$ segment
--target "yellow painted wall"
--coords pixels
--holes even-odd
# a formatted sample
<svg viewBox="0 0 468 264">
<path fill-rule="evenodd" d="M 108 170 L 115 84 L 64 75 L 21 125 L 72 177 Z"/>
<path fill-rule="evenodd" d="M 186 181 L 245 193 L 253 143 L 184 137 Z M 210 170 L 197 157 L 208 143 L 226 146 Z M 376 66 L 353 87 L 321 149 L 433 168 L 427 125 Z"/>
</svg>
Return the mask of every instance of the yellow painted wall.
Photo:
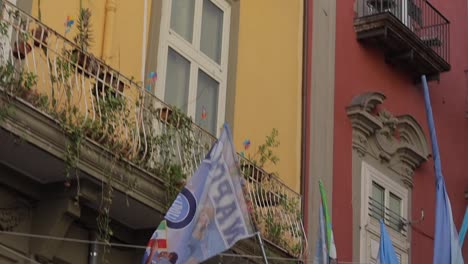
<svg viewBox="0 0 468 264">
<path fill-rule="evenodd" d="M 144 0 L 135 1 L 125 0 L 113 0 L 116 4 L 116 10 L 112 45 L 111 58 L 107 62 L 112 66 L 128 77 L 135 77 L 136 82 L 141 80 L 143 25 Z M 65 22 L 67 15 L 75 19 L 75 24 L 70 32 L 65 35 L 71 41 L 76 34 L 76 25 L 79 12 L 79 0 L 42 0 L 41 5 L 42 21 L 47 25 L 62 34 L 65 34 Z M 92 15 L 92 27 L 94 40 L 90 51 L 100 59 L 102 55 L 106 0 L 83 0 L 83 7 L 91 9 Z M 38 12 L 37 0 L 33 0 L 33 6 L 32 15 L 37 18 Z M 147 31 L 149 26 L 149 15 L 152 1 L 148 0 Z"/>
<path fill-rule="evenodd" d="M 301 102 L 302 66 L 302 43 L 303 7 L 302 0 L 248 0 L 240 2 L 240 20 L 237 74 L 237 85 L 235 102 L 234 125 L 233 133 L 237 150 L 242 152 L 243 148 L 242 142 L 247 138 L 251 140 L 251 145 L 247 153 L 253 153 L 257 146 L 265 141 L 265 136 L 269 134 L 273 128 L 277 128 L 279 132 L 280 147 L 276 152 L 281 161 L 275 167 L 267 166 L 268 171 L 277 171 L 284 182 L 298 192 L 300 184 Z"/>
</svg>

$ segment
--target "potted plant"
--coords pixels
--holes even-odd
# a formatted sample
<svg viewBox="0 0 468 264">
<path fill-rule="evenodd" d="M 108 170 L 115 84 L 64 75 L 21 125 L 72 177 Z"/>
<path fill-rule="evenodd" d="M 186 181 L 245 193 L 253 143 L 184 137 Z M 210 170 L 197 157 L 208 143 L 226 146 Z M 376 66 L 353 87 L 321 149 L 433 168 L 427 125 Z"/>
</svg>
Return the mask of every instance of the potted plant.
<svg viewBox="0 0 468 264">
<path fill-rule="evenodd" d="M 97 59 L 92 55 L 87 53 L 88 48 L 92 42 L 91 17 L 91 11 L 87 8 L 81 8 L 78 18 L 77 25 L 78 34 L 74 38 L 74 42 L 79 46 L 72 51 L 72 60 L 79 66 L 77 70 L 78 72 L 84 74 L 87 78 L 91 74 L 95 75 L 97 73 L 98 65 Z"/>
<path fill-rule="evenodd" d="M 266 136 L 266 140 L 263 144 L 259 145 L 256 151 L 252 156 L 248 154 L 247 160 L 251 161 L 245 163 L 240 166 L 245 176 L 247 176 L 248 180 L 261 182 L 266 176 L 271 176 L 272 174 L 265 173 L 264 171 L 258 168 L 263 168 L 266 164 L 270 163 L 276 165 L 279 161 L 279 159 L 274 152 L 274 149 L 278 147 L 280 143 L 277 138 L 279 133 L 277 129 L 273 128 L 270 134 Z"/>
</svg>

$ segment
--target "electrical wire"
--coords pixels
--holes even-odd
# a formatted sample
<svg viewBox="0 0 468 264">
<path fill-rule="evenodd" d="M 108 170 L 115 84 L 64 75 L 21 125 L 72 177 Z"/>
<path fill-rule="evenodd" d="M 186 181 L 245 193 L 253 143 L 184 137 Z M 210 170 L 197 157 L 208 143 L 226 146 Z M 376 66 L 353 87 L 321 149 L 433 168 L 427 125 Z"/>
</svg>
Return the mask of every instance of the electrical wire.
<svg viewBox="0 0 468 264">
<path fill-rule="evenodd" d="M 0 231 L 0 234 L 7 235 L 23 237 L 45 239 L 60 241 L 77 243 L 86 244 L 93 244 L 109 246 L 113 247 L 117 247 L 139 249 L 146 249 L 146 246 L 118 243 L 109 243 L 98 241 L 86 240 L 71 238 L 66 238 L 43 235 L 34 234 L 9 231 Z M 222 253 L 218 256 L 225 257 L 245 258 L 256 259 L 263 259 L 263 256 L 255 255 Z M 41 264 L 8 248 L 0 244 L 0 248 L 1 248 L 24 259 L 29 261 L 34 264 Z M 296 261 L 300 261 L 300 259 L 294 258 L 279 257 L 267 256 L 267 259 L 271 260 Z M 371 264 L 368 262 L 355 262 L 339 261 L 339 260 L 335 262 L 338 264 Z M 302 262 L 316 264 L 315 260 L 307 260 Z"/>
</svg>

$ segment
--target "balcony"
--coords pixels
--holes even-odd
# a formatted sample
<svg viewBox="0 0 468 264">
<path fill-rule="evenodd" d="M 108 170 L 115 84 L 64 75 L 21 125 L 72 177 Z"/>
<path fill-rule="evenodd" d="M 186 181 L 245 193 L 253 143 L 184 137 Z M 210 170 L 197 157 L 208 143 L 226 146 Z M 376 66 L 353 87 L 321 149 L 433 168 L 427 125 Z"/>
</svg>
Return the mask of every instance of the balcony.
<svg viewBox="0 0 468 264">
<path fill-rule="evenodd" d="M 424 73 L 432 79 L 437 79 L 441 72 L 450 71 L 449 53 L 450 43 L 450 30 L 449 21 L 436 9 L 427 0 L 357 0 L 357 13 L 354 22 L 354 27 L 357 34 L 357 39 L 363 43 L 374 46 L 380 49 L 384 52 L 386 62 L 401 68 L 416 80 Z"/>
<path fill-rule="evenodd" d="M 132 229 L 154 229 L 156 219 L 160 219 L 185 182 L 186 177 L 192 175 L 216 139 L 178 110 L 166 104 L 134 82 L 91 54 L 84 51 L 61 35 L 7 1 L 2 1 L 2 15 L 0 23 L 0 135 L 8 141 L 0 153 L 0 161 L 12 168 L 19 168 L 38 185 L 73 187 L 77 197 L 83 204 L 97 211 L 104 209 L 115 220 L 122 223 L 131 223 Z M 240 163 L 248 191 L 247 196 L 253 219 L 272 252 L 278 252 L 284 256 L 300 257 L 307 247 L 301 212 L 301 196 L 289 188 L 279 179 L 239 156 Z M 238 252 L 251 253 L 249 245 L 240 243 Z M 134 209 L 126 209 L 125 199 L 133 200 L 130 204 L 138 204 Z M 96 194 L 103 183 L 109 186 Z M 25 162 L 25 156 L 31 157 L 35 162 Z M 112 195 L 118 204 L 109 204 Z M 19 139 L 27 144 L 14 144 Z"/>
</svg>

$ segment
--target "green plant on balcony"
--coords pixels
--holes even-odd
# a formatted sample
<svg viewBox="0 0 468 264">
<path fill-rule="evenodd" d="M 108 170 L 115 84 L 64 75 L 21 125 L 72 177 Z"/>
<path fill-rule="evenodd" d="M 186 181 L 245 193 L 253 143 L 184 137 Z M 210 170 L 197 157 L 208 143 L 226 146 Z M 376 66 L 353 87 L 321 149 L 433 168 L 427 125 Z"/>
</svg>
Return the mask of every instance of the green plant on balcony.
<svg viewBox="0 0 468 264">
<path fill-rule="evenodd" d="M 257 168 L 263 168 L 267 165 L 275 165 L 280 161 L 274 150 L 279 147 L 280 143 L 278 139 L 279 131 L 275 128 L 273 128 L 269 135 L 266 135 L 265 142 L 258 146 L 257 150 L 252 155 L 248 153 L 247 158 L 252 164 L 244 164 L 242 165 L 244 173 L 248 178 L 260 182 L 263 180 L 265 176 L 268 176 L 272 174 L 274 175 L 277 173 L 273 173 L 266 175 Z"/>
<path fill-rule="evenodd" d="M 17 96 L 27 100 L 31 98 L 32 88 L 36 85 L 37 81 L 37 75 L 31 72 L 25 70 L 21 67 L 17 67 L 9 60 L 1 55 L 0 60 L 4 62 L 0 64 L 0 87 L 6 92 L 5 95 L 7 100 L 10 96 Z M 2 102 L 0 105 L 0 121 L 2 121 L 8 116 L 12 114 L 12 106 L 6 102 Z M 8 31 L 9 25 L 4 21 L 0 21 L 0 38 L 7 37 L 8 35 Z M 42 100 L 42 98 L 38 98 Z"/>
<path fill-rule="evenodd" d="M 153 122 L 161 122 L 165 127 L 162 132 L 156 133 L 151 132 L 141 136 L 143 142 L 146 138 L 147 150 L 146 158 L 143 163 L 151 172 L 158 176 L 163 177 L 166 186 L 167 198 L 167 204 L 168 208 L 172 202 L 176 197 L 180 190 L 184 185 L 188 174 L 190 174 L 193 164 L 193 158 L 197 154 L 195 151 L 197 143 L 195 140 L 194 129 L 192 119 L 180 110 L 175 108 L 170 109 L 171 114 L 166 117 L 164 121 L 159 119 L 160 109 L 154 109 L 148 110 L 149 114 L 145 116 L 146 120 L 145 123 L 150 124 Z M 144 148 L 142 149 L 140 155 L 143 155 Z M 179 145 L 179 150 L 175 149 Z"/>
<path fill-rule="evenodd" d="M 265 224 L 266 232 L 264 232 L 264 234 L 268 240 L 269 240 L 273 243 L 280 246 L 284 246 L 284 242 L 285 242 L 282 238 L 283 233 L 285 230 L 284 226 L 283 226 L 281 217 L 280 217 L 269 210 L 267 213 L 265 220 Z"/>
</svg>

